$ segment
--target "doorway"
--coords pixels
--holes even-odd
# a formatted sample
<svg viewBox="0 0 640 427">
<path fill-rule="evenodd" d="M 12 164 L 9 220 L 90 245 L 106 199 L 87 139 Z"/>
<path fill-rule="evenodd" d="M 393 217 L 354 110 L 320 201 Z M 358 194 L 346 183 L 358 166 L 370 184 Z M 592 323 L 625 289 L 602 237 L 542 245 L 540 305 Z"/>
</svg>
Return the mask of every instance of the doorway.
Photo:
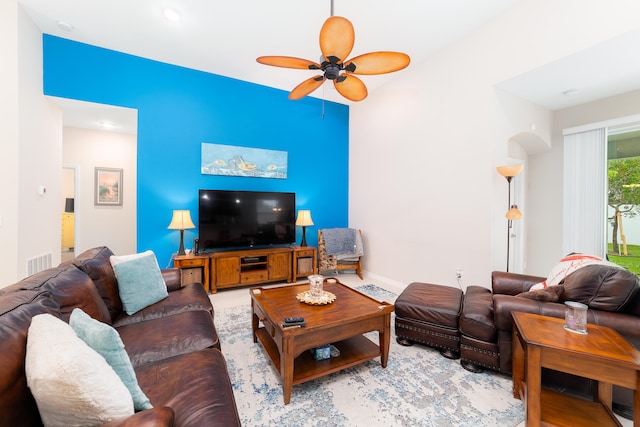
<svg viewBox="0 0 640 427">
<path fill-rule="evenodd" d="M 61 228 L 62 232 L 61 239 L 61 262 L 72 260 L 75 256 L 76 240 L 76 214 L 77 184 L 77 166 L 69 166 L 65 165 L 62 169 Z"/>
</svg>

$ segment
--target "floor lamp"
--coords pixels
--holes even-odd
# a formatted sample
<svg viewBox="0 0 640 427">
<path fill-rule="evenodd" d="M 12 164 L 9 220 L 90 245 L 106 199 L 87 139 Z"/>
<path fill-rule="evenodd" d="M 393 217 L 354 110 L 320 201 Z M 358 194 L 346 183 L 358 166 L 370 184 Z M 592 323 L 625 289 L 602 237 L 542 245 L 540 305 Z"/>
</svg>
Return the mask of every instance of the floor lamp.
<svg viewBox="0 0 640 427">
<path fill-rule="evenodd" d="M 514 165 L 509 165 L 496 167 L 497 172 L 502 176 L 506 178 L 508 183 L 508 209 L 504 217 L 508 220 L 507 227 L 507 248 L 506 267 L 506 271 L 509 272 L 510 250 L 510 237 L 513 220 L 519 220 L 523 217 L 522 213 L 518 208 L 516 204 L 511 204 L 511 180 L 522 171 L 524 164 L 516 164 Z"/>
</svg>

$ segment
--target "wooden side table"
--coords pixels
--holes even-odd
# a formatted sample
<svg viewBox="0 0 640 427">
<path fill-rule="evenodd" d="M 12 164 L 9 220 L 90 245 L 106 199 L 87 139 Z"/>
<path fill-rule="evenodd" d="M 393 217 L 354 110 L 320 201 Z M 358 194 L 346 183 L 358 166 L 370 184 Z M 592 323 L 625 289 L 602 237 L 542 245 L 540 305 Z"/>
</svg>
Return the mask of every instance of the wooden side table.
<svg viewBox="0 0 640 427">
<path fill-rule="evenodd" d="M 209 270 L 210 260 L 209 256 L 205 256 L 189 254 L 190 255 L 174 256 L 174 268 L 177 268 L 181 269 L 182 283 L 185 284 L 197 282 L 202 283 L 208 294 L 211 290 L 209 278 Z"/>
<path fill-rule="evenodd" d="M 599 426 L 620 425 L 612 412 L 612 384 L 634 389 L 634 427 L 640 427 L 640 353 L 614 330 L 606 327 L 589 324 L 587 335 L 577 334 L 564 329 L 564 320 L 527 313 L 513 312 L 514 325 L 513 332 L 513 397 L 520 398 L 525 402 L 526 420 L 527 427 L 546 425 L 588 425 Z M 596 393 L 594 401 L 579 398 L 547 390 L 541 388 L 541 370 L 544 367 L 596 380 Z"/>
<path fill-rule="evenodd" d="M 292 274 L 290 282 L 295 282 L 300 277 L 305 277 L 317 273 L 317 251 L 315 247 L 307 246 L 297 246 L 293 248 L 292 264 Z"/>
</svg>

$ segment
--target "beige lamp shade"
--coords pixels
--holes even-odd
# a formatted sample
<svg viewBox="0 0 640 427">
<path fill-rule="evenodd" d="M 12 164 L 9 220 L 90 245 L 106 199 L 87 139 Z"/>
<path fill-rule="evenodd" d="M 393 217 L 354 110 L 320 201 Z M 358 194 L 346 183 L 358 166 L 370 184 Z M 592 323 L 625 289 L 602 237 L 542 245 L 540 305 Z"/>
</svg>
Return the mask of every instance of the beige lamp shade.
<svg viewBox="0 0 640 427">
<path fill-rule="evenodd" d="M 519 220 L 523 218 L 523 216 L 522 212 L 518 209 L 517 205 L 511 205 L 511 207 L 507 213 L 505 214 L 505 218 L 509 220 Z"/>
<path fill-rule="evenodd" d="M 180 230 L 191 229 L 196 228 L 192 221 L 189 210 L 173 210 L 173 216 L 171 222 L 168 227 L 168 229 L 175 229 Z"/>
<path fill-rule="evenodd" d="M 522 164 L 517 164 L 501 166 L 496 167 L 497 172 L 502 176 L 505 177 L 513 177 L 517 175 L 523 170 L 524 164 L 520 163 Z"/>
<path fill-rule="evenodd" d="M 310 226 L 314 225 L 311 215 L 310 210 L 299 210 L 296 222 L 296 226 Z"/>
</svg>

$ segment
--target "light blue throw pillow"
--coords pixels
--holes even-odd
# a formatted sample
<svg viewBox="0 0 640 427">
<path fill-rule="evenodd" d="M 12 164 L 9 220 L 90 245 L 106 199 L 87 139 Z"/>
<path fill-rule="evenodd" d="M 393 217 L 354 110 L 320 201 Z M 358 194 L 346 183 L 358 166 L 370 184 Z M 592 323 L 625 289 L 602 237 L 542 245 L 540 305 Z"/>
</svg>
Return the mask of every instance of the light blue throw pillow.
<svg viewBox="0 0 640 427">
<path fill-rule="evenodd" d="M 130 315 L 167 297 L 168 293 L 167 288 L 154 253 L 149 250 L 139 254 L 120 256 L 111 255 L 110 260 L 113 267 L 118 283 L 119 294 L 122 301 L 125 312 Z"/>
<path fill-rule="evenodd" d="M 120 378 L 130 393 L 136 410 L 142 410 L 149 409 L 153 407 L 144 393 L 139 387 L 136 376 L 129 357 L 124 349 L 124 345 L 117 331 L 109 325 L 98 321 L 92 318 L 79 308 L 75 308 L 72 312 L 69 320 L 69 324 L 81 340 L 102 356 L 113 369 Z"/>
</svg>

